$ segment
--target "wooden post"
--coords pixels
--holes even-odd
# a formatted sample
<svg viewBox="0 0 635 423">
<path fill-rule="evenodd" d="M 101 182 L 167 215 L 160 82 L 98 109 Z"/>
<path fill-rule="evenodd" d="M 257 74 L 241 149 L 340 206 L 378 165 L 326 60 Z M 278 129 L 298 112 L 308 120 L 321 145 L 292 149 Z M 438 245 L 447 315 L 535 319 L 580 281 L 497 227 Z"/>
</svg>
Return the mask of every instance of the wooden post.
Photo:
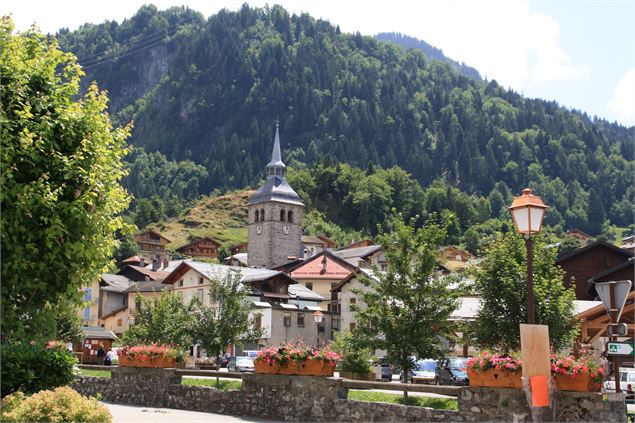
<svg viewBox="0 0 635 423">
<path fill-rule="evenodd" d="M 554 396 L 553 381 L 551 377 L 551 368 L 549 338 L 548 326 L 544 325 L 538 325 L 520 324 L 523 386 L 532 415 L 532 421 L 551 421 L 555 418 L 553 411 Z M 534 406 L 537 402 L 538 397 L 544 399 L 545 394 L 544 390 L 540 392 L 532 392 L 532 385 L 547 389 L 547 405 Z M 536 383 L 532 383 L 532 378 L 534 382 L 542 381 L 542 384 Z M 547 387 L 543 386 L 546 379 Z M 544 401 L 539 401 L 544 404 Z"/>
</svg>

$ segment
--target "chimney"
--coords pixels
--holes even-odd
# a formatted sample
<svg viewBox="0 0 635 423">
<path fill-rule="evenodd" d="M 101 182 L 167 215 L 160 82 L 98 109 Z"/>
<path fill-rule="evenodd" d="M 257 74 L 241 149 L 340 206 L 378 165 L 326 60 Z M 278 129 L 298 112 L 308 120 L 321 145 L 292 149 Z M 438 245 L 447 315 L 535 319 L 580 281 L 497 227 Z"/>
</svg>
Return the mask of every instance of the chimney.
<svg viewBox="0 0 635 423">
<path fill-rule="evenodd" d="M 160 263 L 159 259 L 155 258 L 152 261 L 152 271 L 158 271 L 159 267 L 160 267 Z"/>
<path fill-rule="evenodd" d="M 166 256 L 163 260 L 163 268 L 166 269 L 169 265 L 169 260 Z"/>
<path fill-rule="evenodd" d="M 326 273 L 327 269 L 327 259 L 326 254 L 323 250 L 322 267 L 322 268 L 320 272 L 322 274 Z"/>
<path fill-rule="evenodd" d="M 145 262 L 145 258 L 141 257 L 139 261 L 139 265 L 140 267 L 144 267 L 146 266 Z"/>
</svg>

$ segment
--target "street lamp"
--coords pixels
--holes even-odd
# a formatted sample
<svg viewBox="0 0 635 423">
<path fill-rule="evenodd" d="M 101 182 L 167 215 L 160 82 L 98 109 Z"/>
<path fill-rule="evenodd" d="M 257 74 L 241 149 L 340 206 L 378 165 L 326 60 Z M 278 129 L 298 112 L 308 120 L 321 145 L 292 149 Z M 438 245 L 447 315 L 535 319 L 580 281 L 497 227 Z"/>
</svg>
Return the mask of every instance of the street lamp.
<svg viewBox="0 0 635 423">
<path fill-rule="evenodd" d="M 527 253 L 527 302 L 528 324 L 535 324 L 533 290 L 533 242 L 531 236 L 540 232 L 546 208 L 548 208 L 541 199 L 541 198 L 532 194 L 532 189 L 526 188 L 521 196 L 514 198 L 512 205 L 508 208 L 512 215 L 514 223 L 518 232 L 524 236 Z"/>
<path fill-rule="evenodd" d="M 317 347 L 319 347 L 319 325 L 322 321 L 323 317 L 323 313 L 322 312 L 318 310 L 313 313 L 313 318 L 316 324 L 317 332 L 317 338 L 316 344 L 317 342 Z"/>
</svg>

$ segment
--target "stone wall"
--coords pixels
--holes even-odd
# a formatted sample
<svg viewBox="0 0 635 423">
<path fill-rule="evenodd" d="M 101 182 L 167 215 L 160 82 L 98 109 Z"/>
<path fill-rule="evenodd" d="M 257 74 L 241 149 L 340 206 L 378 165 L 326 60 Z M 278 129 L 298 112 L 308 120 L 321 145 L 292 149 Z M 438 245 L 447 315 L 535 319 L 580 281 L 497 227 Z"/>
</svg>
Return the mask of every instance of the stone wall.
<svg viewBox="0 0 635 423">
<path fill-rule="evenodd" d="M 517 389 L 473 387 L 467 387 L 462 389 L 458 397 L 459 411 L 466 421 L 472 422 L 491 421 L 531 422 L 531 416 L 524 391 Z M 626 422 L 625 405 L 625 394 L 612 394 L 569 392 L 555 392 L 555 421 L 562 422 Z"/>
<path fill-rule="evenodd" d="M 462 389 L 458 397 L 459 411 L 441 410 L 392 404 L 348 400 L 348 390 L 341 379 L 333 378 L 298 376 L 247 374 L 243 376 L 243 384 L 241 390 L 221 391 L 208 387 L 180 385 L 181 379 L 174 369 L 114 368 L 112 370 L 112 379 L 89 377 L 80 377 L 73 387 L 84 395 L 101 394 L 103 400 L 115 403 L 160 407 L 289 421 L 333 421 L 346 422 L 413 421 L 446 422 L 508 421 L 522 422 L 531 420 L 523 391 L 512 389 L 478 388 L 472 387 Z M 556 421 L 598 421 L 617 422 L 626 421 L 624 394 L 607 395 L 587 393 L 556 393 Z"/>
</svg>

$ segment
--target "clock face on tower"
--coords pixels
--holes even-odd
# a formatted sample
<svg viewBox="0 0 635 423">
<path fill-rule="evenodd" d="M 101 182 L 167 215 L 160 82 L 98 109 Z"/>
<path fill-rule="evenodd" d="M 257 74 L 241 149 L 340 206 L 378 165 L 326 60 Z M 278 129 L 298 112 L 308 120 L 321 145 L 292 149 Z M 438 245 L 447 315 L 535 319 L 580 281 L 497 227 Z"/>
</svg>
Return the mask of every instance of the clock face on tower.
<svg viewBox="0 0 635 423">
<path fill-rule="evenodd" d="M 290 229 L 288 225 L 284 225 L 282 228 L 284 234 L 287 235 L 290 233 Z"/>
<path fill-rule="evenodd" d="M 262 227 L 263 226 L 259 225 L 256 227 L 256 231 L 257 235 L 263 234 L 262 233 Z"/>
</svg>

